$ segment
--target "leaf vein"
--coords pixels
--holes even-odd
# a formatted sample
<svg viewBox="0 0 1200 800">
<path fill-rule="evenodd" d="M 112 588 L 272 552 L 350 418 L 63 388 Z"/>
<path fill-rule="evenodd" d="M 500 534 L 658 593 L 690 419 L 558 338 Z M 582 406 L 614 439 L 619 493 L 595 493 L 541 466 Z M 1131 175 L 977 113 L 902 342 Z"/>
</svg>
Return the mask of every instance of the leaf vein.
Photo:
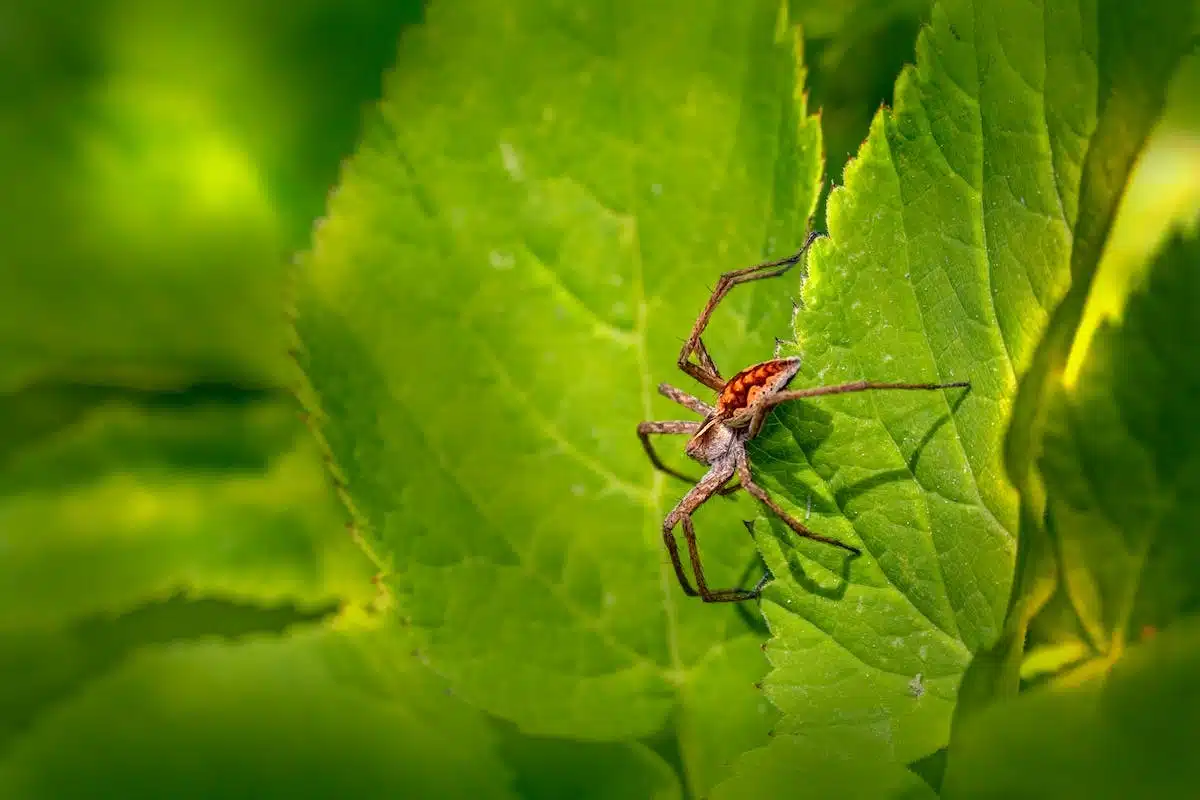
<svg viewBox="0 0 1200 800">
<path fill-rule="evenodd" d="M 607 487 L 615 488 L 623 494 L 643 504 L 646 502 L 646 494 L 644 490 L 625 481 L 571 443 L 555 424 L 543 416 L 526 393 L 520 387 L 483 337 L 475 336 L 485 360 L 492 368 L 494 373 L 505 385 L 506 393 L 518 402 L 542 435 L 554 443 L 561 452 L 606 482 Z"/>
<path fill-rule="evenodd" d="M 952 638 L 956 637 L 936 622 L 921 608 L 915 603 L 908 593 L 895 583 L 887 572 L 880 567 L 876 552 L 872 550 L 867 540 L 862 536 L 862 532 L 856 522 L 857 517 L 853 519 L 847 514 L 846 510 L 838 500 L 837 494 L 826 480 L 822 479 L 825 484 L 828 496 L 832 498 L 840 514 L 856 533 L 864 548 L 872 558 L 884 579 L 893 590 L 904 599 L 914 611 L 928 622 L 932 628 Z M 819 476 L 804 450 L 800 440 L 791 426 L 784 426 L 796 445 L 797 449 L 804 458 L 813 474 Z"/>
<path fill-rule="evenodd" d="M 1002 531 L 1011 538 L 1011 534 L 1000 524 L 993 511 L 988 507 L 979 491 L 979 478 L 974 466 L 966 454 L 962 433 L 953 409 L 943 392 L 938 392 L 955 435 L 955 441 L 960 453 L 960 460 L 965 464 L 971 475 L 971 481 L 978 507 L 982 509 L 995 528 Z M 903 252 L 908 267 L 907 271 L 911 271 L 910 241 L 907 217 L 902 199 L 900 211 L 900 232 L 904 239 Z M 936 359 L 932 346 L 924 308 L 918 298 L 914 297 L 918 310 L 918 318 L 922 327 L 923 338 L 930 355 Z M 903 180 L 889 141 L 886 135 L 883 140 L 887 150 L 887 162 L 891 167 L 899 185 L 903 187 Z M 941 561 L 942 553 L 937 551 L 936 537 L 932 537 L 934 549 L 939 555 L 935 560 L 941 577 L 944 589 L 948 589 Z M 979 593 L 978 581 L 973 581 L 974 592 Z M 899 449 L 894 436 L 889 429 L 888 434 Z M 922 496 L 928 514 L 928 499 Z M 993 296 L 993 311 L 995 309 Z M 947 598 L 951 597 L 947 591 Z"/>
<path fill-rule="evenodd" d="M 558 299 L 571 307 L 583 317 L 593 324 L 593 332 L 599 336 L 629 347 L 636 346 L 636 332 L 622 329 L 605 319 L 593 309 L 576 293 L 570 289 L 555 270 L 525 246 L 524 249 L 530 261 L 538 267 L 538 271 L 546 280 Z"/>
</svg>

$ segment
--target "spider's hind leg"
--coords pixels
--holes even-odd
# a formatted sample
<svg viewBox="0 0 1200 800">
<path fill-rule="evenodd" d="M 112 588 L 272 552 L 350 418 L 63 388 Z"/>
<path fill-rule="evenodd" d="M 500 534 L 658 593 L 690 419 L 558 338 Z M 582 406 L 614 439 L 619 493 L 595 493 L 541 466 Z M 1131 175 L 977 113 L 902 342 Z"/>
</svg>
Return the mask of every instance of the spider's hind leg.
<svg viewBox="0 0 1200 800">
<path fill-rule="evenodd" d="M 800 536 L 845 550 L 856 556 L 861 555 L 862 551 L 858 548 L 840 541 L 816 533 L 793 517 L 784 509 L 761 487 L 753 481 L 748 465 L 744 463 L 739 465 L 738 472 L 742 486 L 753 496 L 762 502 L 793 531 Z"/>
<path fill-rule="evenodd" d="M 734 476 L 737 467 L 732 463 L 723 463 L 712 467 L 706 475 L 685 495 L 663 521 L 662 530 L 665 545 L 669 553 L 676 576 L 685 593 L 690 596 L 700 595 L 706 602 L 731 602 L 750 599 L 758 595 L 749 590 L 733 589 L 712 591 L 708 589 L 700 559 L 691 516 L 698 508 L 719 492 L 722 486 Z M 673 529 L 682 525 L 698 590 L 692 587 L 684 571 Z"/>
<path fill-rule="evenodd" d="M 723 382 L 724 380 L 702 341 L 698 336 L 695 351 L 700 365 L 718 379 Z"/>
<path fill-rule="evenodd" d="M 681 520 L 692 566 L 697 585 L 698 593 L 704 602 L 740 602 L 757 598 L 762 585 L 766 585 L 764 580 L 753 589 L 726 589 L 712 590 L 708 588 L 700 560 L 694 528 L 690 516 L 684 516 Z"/>
</svg>

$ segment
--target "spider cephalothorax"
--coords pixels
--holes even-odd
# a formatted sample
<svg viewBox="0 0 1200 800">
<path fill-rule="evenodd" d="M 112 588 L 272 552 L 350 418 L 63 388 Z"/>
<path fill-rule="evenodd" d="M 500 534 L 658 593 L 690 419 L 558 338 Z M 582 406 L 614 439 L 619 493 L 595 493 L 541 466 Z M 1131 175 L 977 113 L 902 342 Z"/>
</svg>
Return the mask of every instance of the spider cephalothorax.
<svg viewBox="0 0 1200 800">
<path fill-rule="evenodd" d="M 679 355 L 678 366 L 690 376 L 719 394 L 715 407 L 668 384 L 660 384 L 659 393 L 704 417 L 703 422 L 687 421 L 644 422 L 638 426 L 638 434 L 654 467 L 690 483 L 694 481 L 662 463 L 651 445 L 650 434 L 689 434 L 685 454 L 710 468 L 663 520 L 663 535 L 676 575 L 686 595 L 698 595 L 706 602 L 740 601 L 757 597 L 765 579 L 752 589 L 708 589 L 701 565 L 691 515 L 714 494 L 726 495 L 744 487 L 800 536 L 839 547 L 857 555 L 859 549 L 813 532 L 791 516 L 751 478 L 745 443 L 759 434 L 768 411 L 782 402 L 800 398 L 873 390 L 929 390 L 968 387 L 969 382 L 935 383 L 881 383 L 862 380 L 849 383 L 789 391 L 788 386 L 801 367 L 799 357 L 777 358 L 750 366 L 727 381 L 723 380 L 700 338 L 717 304 L 734 285 L 783 274 L 800 260 L 817 234 L 810 234 L 799 251 L 790 257 L 723 274 Z M 694 590 L 685 575 L 674 535 L 675 526 L 682 525 L 697 586 Z M 736 474 L 740 483 L 728 485 Z"/>
</svg>

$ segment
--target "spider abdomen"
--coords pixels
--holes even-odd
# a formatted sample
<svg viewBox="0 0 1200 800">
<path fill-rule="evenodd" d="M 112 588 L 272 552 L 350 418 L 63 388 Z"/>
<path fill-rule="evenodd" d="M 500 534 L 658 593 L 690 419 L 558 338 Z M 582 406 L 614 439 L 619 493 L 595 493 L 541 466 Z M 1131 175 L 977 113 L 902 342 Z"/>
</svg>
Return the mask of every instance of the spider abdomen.
<svg viewBox="0 0 1200 800">
<path fill-rule="evenodd" d="M 735 415 L 753 405 L 761 396 L 775 393 L 783 389 L 799 371 L 800 360 L 797 356 L 781 359 L 775 359 L 759 363 L 746 368 L 735 375 L 726 383 L 720 394 L 717 405 L 718 413 L 725 418 Z"/>
</svg>

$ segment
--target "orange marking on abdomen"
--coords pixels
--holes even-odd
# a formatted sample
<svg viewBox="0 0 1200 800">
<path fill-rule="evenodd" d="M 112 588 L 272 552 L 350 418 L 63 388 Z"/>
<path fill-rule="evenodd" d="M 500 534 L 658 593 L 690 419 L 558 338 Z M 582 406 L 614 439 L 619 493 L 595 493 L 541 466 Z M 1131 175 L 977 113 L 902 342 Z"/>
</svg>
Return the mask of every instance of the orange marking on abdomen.
<svg viewBox="0 0 1200 800">
<path fill-rule="evenodd" d="M 726 413 L 735 412 L 745 408 L 763 391 L 767 389 L 789 366 L 789 362 L 781 360 L 760 363 L 747 368 L 736 374 L 727 382 L 720 395 L 718 402 L 718 409 Z"/>
</svg>

